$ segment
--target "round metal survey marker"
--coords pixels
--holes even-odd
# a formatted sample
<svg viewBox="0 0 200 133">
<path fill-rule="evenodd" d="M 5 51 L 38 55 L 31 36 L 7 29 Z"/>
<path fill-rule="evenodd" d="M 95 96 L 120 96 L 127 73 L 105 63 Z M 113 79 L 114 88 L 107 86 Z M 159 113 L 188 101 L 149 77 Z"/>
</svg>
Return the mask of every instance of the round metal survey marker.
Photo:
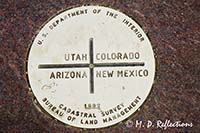
<svg viewBox="0 0 200 133">
<path fill-rule="evenodd" d="M 44 110 L 52 116 L 62 122 L 75 127 L 92 129 L 108 127 L 118 123 L 126 119 L 138 110 L 147 97 L 152 87 L 155 73 L 155 59 L 150 41 L 141 28 L 136 22 L 126 15 L 116 10 L 110 8 L 99 6 L 81 6 L 64 11 L 54 17 L 45 24 L 34 39 L 29 52 L 27 62 L 27 73 L 30 86 L 35 97 Z"/>
</svg>

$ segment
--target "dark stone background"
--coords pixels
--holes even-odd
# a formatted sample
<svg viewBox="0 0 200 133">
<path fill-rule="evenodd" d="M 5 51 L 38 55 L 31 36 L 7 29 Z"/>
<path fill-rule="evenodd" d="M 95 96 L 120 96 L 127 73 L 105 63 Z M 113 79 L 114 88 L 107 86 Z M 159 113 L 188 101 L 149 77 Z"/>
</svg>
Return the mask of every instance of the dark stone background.
<svg viewBox="0 0 200 133">
<path fill-rule="evenodd" d="M 31 97 L 28 93 L 28 86 L 25 73 L 25 63 L 28 47 L 31 42 L 33 37 L 39 29 L 42 24 L 59 11 L 70 7 L 85 4 L 91 4 L 108 6 L 121 11 L 127 14 L 139 23 L 149 37 L 153 46 L 157 63 L 157 71 L 154 85 L 148 98 L 139 111 L 132 116 L 129 120 L 142 120 L 145 122 L 148 120 L 154 121 L 159 120 L 164 120 L 168 119 L 172 121 L 192 122 L 194 126 L 191 128 L 170 128 L 164 130 L 153 128 L 148 129 L 144 128 L 140 129 L 136 128 L 127 128 L 125 122 L 110 128 L 103 129 L 99 132 L 130 132 L 139 131 L 144 132 L 157 131 L 180 132 L 200 132 L 200 0 L 109 0 L 67 0 L 69 1 L 62 0 L 58 1 L 54 0 L 1 0 L 0 3 L 0 131 L 5 132 L 59 132 L 63 131 L 70 132 L 81 132 L 81 130 L 70 128 L 40 112 L 34 105 Z"/>
</svg>

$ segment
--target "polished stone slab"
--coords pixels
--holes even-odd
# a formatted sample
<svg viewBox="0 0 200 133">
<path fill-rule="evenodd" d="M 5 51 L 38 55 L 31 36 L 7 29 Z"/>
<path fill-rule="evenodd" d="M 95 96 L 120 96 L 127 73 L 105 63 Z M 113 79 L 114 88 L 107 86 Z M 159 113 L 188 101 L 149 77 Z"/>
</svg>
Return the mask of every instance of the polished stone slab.
<svg viewBox="0 0 200 133">
<path fill-rule="evenodd" d="M 59 122 L 38 111 L 34 104 L 32 99 L 28 92 L 28 85 L 25 72 L 25 65 L 28 48 L 42 24 L 59 11 L 71 7 L 86 4 L 90 4 L 107 6 L 121 11 L 128 15 L 140 24 L 147 34 L 150 39 L 153 46 L 157 64 L 155 82 L 148 98 L 139 111 L 130 117 L 128 122 L 134 122 L 138 120 L 145 122 L 151 120 L 152 122 L 169 120 L 173 122 L 178 121 L 193 123 L 193 128 L 169 128 L 165 131 L 172 132 L 194 132 L 200 130 L 200 45 L 200 2 L 197 0 L 173 1 L 153 0 L 149 1 L 143 0 L 126 0 L 122 1 L 104 0 L 86 0 L 36 1 L 37 0 L 21 1 L 0 1 L 0 131 L 17 132 L 26 132 L 30 131 L 39 132 L 59 132 L 63 131 L 70 132 L 81 132 L 81 130 L 70 128 Z M 104 129 L 99 132 L 117 132 L 128 131 L 126 132 L 142 131 L 146 132 L 151 131 L 164 131 L 158 128 L 143 128 L 127 127 L 127 121 L 113 127 Z"/>
</svg>

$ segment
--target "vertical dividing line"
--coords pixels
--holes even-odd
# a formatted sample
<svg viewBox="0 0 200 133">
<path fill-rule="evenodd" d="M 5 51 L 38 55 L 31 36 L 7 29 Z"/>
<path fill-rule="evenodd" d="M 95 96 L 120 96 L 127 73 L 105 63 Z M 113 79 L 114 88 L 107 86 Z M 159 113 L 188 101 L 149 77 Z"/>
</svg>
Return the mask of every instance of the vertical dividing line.
<svg viewBox="0 0 200 133">
<path fill-rule="evenodd" d="M 94 92 L 94 69 L 92 68 L 90 68 L 90 93 L 93 94 Z"/>
<path fill-rule="evenodd" d="M 94 52 L 93 49 L 93 38 L 90 38 L 89 41 L 89 51 L 90 61 L 89 65 L 90 73 L 90 93 L 93 94 L 94 92 L 94 67 L 93 69 L 94 65 L 94 60 L 93 55 L 94 57 L 93 52 Z"/>
<path fill-rule="evenodd" d="M 94 63 L 93 58 L 93 38 L 90 38 L 89 41 L 89 48 L 90 60 L 90 64 L 93 64 Z"/>
</svg>

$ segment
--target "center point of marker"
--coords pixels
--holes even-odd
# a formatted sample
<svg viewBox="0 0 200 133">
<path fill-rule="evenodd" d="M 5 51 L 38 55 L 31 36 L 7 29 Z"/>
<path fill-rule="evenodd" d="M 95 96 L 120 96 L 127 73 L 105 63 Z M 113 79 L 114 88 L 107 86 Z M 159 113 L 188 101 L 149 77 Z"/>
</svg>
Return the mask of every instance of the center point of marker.
<svg viewBox="0 0 200 133">
<path fill-rule="evenodd" d="M 94 64 L 89 64 L 89 68 L 94 68 Z"/>
</svg>

